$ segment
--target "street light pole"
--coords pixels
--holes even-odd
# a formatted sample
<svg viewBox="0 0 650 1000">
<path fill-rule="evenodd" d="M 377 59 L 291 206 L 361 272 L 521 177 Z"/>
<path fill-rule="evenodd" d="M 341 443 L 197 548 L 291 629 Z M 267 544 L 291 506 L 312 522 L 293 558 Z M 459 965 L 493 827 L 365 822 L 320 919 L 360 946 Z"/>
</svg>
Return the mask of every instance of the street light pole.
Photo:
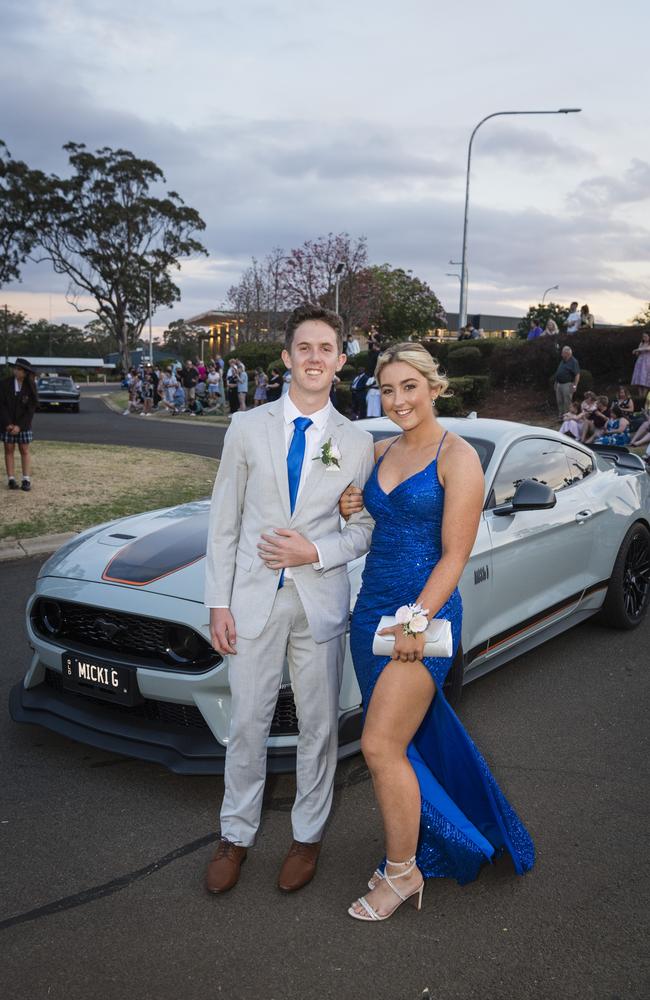
<svg viewBox="0 0 650 1000">
<path fill-rule="evenodd" d="M 149 361 L 151 366 L 153 366 L 153 352 L 152 329 L 152 284 L 151 271 L 148 274 L 148 312 L 149 334 Z"/>
<path fill-rule="evenodd" d="M 559 285 L 555 284 L 557 285 L 551 286 L 544 291 L 542 299 L 542 305 L 544 305 L 546 295 L 551 291 L 553 290 L 557 290 L 559 289 Z"/>
<path fill-rule="evenodd" d="M 335 270 L 335 311 L 336 315 L 339 315 L 339 287 L 342 273 L 344 269 L 345 263 L 341 262 L 336 265 Z"/>
<path fill-rule="evenodd" d="M 499 116 L 526 115 L 541 115 L 579 113 L 582 109 L 574 108 L 563 108 L 555 110 L 502 111 L 490 114 L 478 122 L 471 134 L 468 148 L 464 213 L 461 270 L 461 283 L 459 309 L 459 329 L 463 328 L 467 321 L 467 238 L 471 159 L 473 140 L 478 130 L 486 121 Z"/>
</svg>

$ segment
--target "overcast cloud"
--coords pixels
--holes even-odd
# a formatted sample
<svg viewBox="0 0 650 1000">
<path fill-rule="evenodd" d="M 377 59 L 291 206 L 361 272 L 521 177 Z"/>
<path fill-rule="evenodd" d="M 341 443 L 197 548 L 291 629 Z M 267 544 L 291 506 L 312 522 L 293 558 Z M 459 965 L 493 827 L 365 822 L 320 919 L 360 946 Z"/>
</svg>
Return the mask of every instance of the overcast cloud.
<svg viewBox="0 0 650 1000">
<path fill-rule="evenodd" d="M 458 281 L 444 276 L 460 252 L 467 140 L 476 121 L 495 110 L 583 107 L 581 115 L 498 119 L 480 129 L 474 147 L 469 237 L 470 311 L 520 313 L 550 285 L 560 284 L 559 299 L 587 301 L 599 319 L 627 322 L 650 296 L 650 138 L 645 123 L 649 76 L 645 48 L 649 18 L 642 3 L 628 2 L 614 19 L 580 0 L 571 5 L 550 0 L 540 21 L 512 1 L 486 5 L 470 0 L 458 11 L 422 0 L 300 3 L 296 0 L 230 5 L 189 0 L 152 5 L 130 0 L 67 0 L 58 4 L 3 1 L 3 33 L 0 42 L 0 88 L 4 96 L 1 135 L 15 156 L 43 169 L 66 172 L 65 141 L 125 147 L 160 164 L 171 187 L 204 216 L 209 259 L 187 263 L 181 274 L 182 303 L 156 315 L 156 326 L 219 305 L 251 255 L 262 257 L 276 245 L 287 249 L 331 230 L 367 236 L 371 261 L 410 268 L 432 285 L 449 311 L 457 309 Z M 62 296 L 65 288 L 46 265 L 27 265 L 22 283 L 1 290 L 12 307 L 77 322 Z"/>
</svg>

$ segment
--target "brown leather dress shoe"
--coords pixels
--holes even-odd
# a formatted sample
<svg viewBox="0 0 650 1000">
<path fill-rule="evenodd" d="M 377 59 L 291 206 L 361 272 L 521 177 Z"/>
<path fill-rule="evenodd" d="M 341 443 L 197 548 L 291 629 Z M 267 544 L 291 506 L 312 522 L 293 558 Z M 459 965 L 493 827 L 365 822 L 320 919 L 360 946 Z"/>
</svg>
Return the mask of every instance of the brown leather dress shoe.
<svg viewBox="0 0 650 1000">
<path fill-rule="evenodd" d="M 321 847 L 321 843 L 304 843 L 294 840 L 282 866 L 278 880 L 278 888 L 284 892 L 293 892 L 301 888 L 310 882 L 314 876 Z"/>
<path fill-rule="evenodd" d="M 212 893 L 225 893 L 235 886 L 239 878 L 241 866 L 247 856 L 247 848 L 233 844 L 227 840 L 221 839 L 214 857 L 208 864 L 206 879 L 206 889 Z"/>
</svg>

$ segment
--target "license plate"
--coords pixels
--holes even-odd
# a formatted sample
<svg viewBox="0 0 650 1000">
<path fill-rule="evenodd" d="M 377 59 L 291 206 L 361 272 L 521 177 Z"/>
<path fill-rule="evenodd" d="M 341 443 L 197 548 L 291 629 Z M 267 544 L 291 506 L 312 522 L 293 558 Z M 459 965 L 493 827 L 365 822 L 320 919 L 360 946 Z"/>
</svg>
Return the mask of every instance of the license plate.
<svg viewBox="0 0 650 1000">
<path fill-rule="evenodd" d="M 74 654 L 64 653 L 62 657 L 62 678 L 64 688 L 82 694 L 131 706 L 143 700 L 137 688 L 135 671 L 125 667 L 116 666 L 92 659 L 79 657 Z"/>
</svg>

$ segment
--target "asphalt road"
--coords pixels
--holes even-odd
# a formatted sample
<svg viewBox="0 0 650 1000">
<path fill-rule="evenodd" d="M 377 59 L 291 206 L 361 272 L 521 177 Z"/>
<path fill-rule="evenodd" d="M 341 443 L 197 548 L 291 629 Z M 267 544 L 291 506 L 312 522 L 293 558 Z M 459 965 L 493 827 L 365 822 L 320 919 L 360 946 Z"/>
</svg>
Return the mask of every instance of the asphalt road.
<svg viewBox="0 0 650 1000">
<path fill-rule="evenodd" d="M 82 387 L 81 409 L 78 414 L 61 411 L 40 412 L 35 415 L 33 426 L 35 440 L 70 441 L 88 443 L 148 447 L 169 451 L 181 452 L 215 458 L 220 456 L 226 427 L 207 423 L 196 427 L 185 420 L 176 420 L 171 417 L 153 420 L 136 415 L 125 416 L 108 409 L 99 393 L 116 391 L 112 388 Z M 202 418 L 195 418 L 199 425 Z"/>
<path fill-rule="evenodd" d="M 160 767 L 101 753 L 34 727 L 16 726 L 4 711 L 0 722 L 2 891 L 0 921 L 0 983 L 10 1000 L 206 1000 L 220 996 L 229 1000 L 417 1000 L 428 985 L 433 1000 L 632 1000 L 649 996 L 644 926 L 647 909 L 647 739 L 650 620 L 636 633 L 609 632 L 589 622 L 471 685 L 465 692 L 459 714 L 535 838 L 539 860 L 531 873 L 520 880 L 506 859 L 484 870 L 476 882 L 462 889 L 446 880 L 428 882 L 421 914 L 406 906 L 381 927 L 351 922 L 345 911 L 381 856 L 380 828 L 368 775 L 358 756 L 338 767 L 336 800 L 316 880 L 301 892 L 286 898 L 274 888 L 275 877 L 289 841 L 293 780 L 285 775 L 270 781 L 259 843 L 250 853 L 237 888 L 225 897 L 210 897 L 202 888 L 203 871 L 210 854 L 223 780 L 171 775 Z M 0 568 L 4 631 L 0 697 L 5 705 L 10 686 L 22 676 L 28 657 L 21 617 L 40 561 L 26 560 Z"/>
</svg>

